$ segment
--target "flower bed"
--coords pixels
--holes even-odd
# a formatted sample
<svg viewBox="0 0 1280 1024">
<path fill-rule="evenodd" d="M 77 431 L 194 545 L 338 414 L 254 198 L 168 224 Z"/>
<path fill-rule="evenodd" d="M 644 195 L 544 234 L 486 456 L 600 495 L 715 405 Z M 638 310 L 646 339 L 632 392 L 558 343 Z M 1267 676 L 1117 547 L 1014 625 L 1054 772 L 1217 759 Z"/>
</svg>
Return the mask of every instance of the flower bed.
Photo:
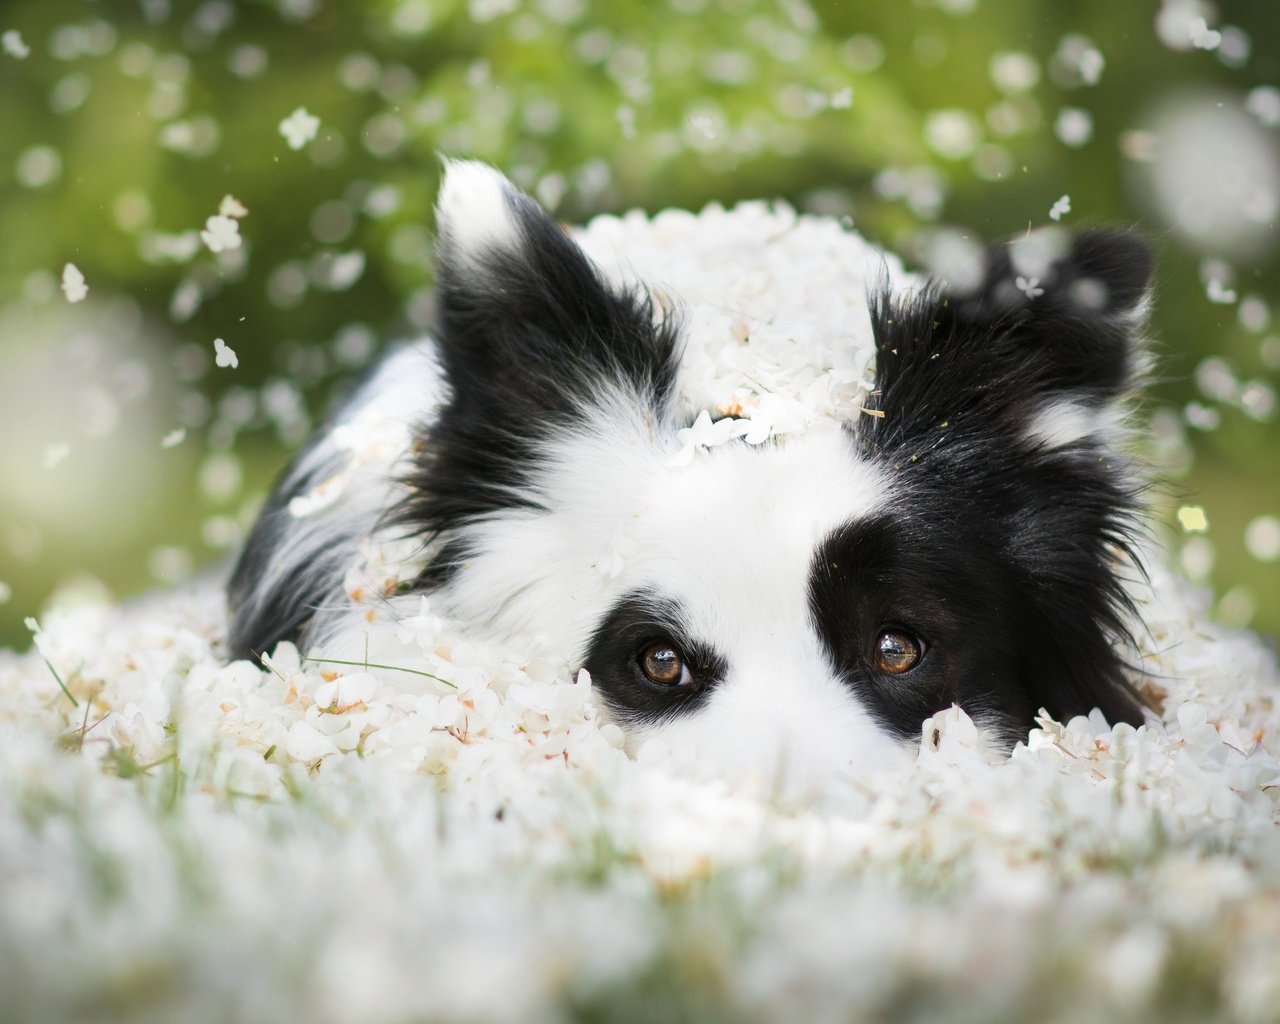
<svg viewBox="0 0 1280 1024">
<path fill-rule="evenodd" d="M 915 765 L 811 808 L 779 807 L 767 795 L 684 778 L 660 753 L 628 759 L 616 728 L 597 717 L 588 684 L 548 655 L 461 643 L 428 609 L 407 627 L 436 679 L 406 671 L 308 663 L 283 644 L 267 668 L 220 661 L 221 595 L 211 584 L 125 606 L 53 613 L 36 636 L 38 651 L 0 656 L 0 977 L 7 1020 L 255 1021 L 704 1020 L 1276 1020 L 1280 1014 L 1280 858 L 1276 662 L 1254 638 L 1207 625 L 1189 592 L 1157 565 L 1142 604 L 1149 623 L 1144 666 L 1166 691 L 1163 714 L 1138 730 L 1082 719 L 1043 723 L 1009 758 L 986 752 L 967 717 L 954 710 L 927 722 Z"/>
</svg>

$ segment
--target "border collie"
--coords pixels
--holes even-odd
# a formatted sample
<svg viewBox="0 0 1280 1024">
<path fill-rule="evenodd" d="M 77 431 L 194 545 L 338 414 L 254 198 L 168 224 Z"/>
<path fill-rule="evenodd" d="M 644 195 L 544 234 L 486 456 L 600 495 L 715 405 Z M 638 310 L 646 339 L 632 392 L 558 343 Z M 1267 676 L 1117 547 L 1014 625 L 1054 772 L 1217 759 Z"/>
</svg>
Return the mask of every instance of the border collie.
<svg viewBox="0 0 1280 1024">
<path fill-rule="evenodd" d="M 961 295 L 937 282 L 875 288 L 867 300 L 875 346 L 874 380 L 854 417 L 773 438 L 736 437 L 688 459 L 675 457 L 697 411 L 681 407 L 682 333 L 679 306 L 641 287 L 613 284 L 566 231 L 497 172 L 476 162 L 449 162 L 438 202 L 437 327 L 432 338 L 390 352 L 297 456 L 266 503 L 230 581 L 230 652 L 246 658 L 288 638 L 309 649 L 361 651 L 372 615 L 348 577 L 361 544 L 374 535 L 410 538 L 413 569 L 399 590 L 487 636 L 540 636 L 588 675 L 604 709 L 636 745 L 655 735 L 708 757 L 730 775 L 761 764 L 799 763 L 806 773 L 855 776 L 902 758 L 932 714 L 957 704 L 1006 746 L 1025 734 L 1042 707 L 1060 720 L 1098 707 L 1111 721 L 1141 722 L 1143 706 L 1124 660 L 1134 615 L 1123 584 L 1138 565 L 1141 479 L 1123 450 L 1125 410 L 1145 363 L 1138 335 L 1153 261 L 1146 243 L 1122 231 L 1061 233 L 1031 282 L 1021 273 L 1015 242 L 987 250 L 977 286 Z M 621 523 L 627 531 L 627 557 L 606 572 L 596 563 Z M 354 445 L 351 433 L 399 427 Z M 382 614 L 393 619 L 400 596 L 387 595 Z M 360 452 L 392 445 L 366 464 Z"/>
</svg>

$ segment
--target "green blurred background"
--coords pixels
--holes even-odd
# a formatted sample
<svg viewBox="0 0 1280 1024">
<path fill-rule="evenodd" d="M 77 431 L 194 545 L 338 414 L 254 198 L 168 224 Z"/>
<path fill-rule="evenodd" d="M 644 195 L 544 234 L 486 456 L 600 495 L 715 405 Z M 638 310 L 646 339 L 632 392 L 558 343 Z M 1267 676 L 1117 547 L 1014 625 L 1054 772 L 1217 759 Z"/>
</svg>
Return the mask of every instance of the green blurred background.
<svg viewBox="0 0 1280 1024">
<path fill-rule="evenodd" d="M 1165 542 L 1223 621 L 1280 631 L 1280 486 L 1276 392 L 1280 361 L 1275 242 L 1280 180 L 1280 3 L 1116 0 L 648 0 L 261 0 L 5 0 L 0 18 L 0 644 L 26 645 L 24 622 L 53 596 L 130 595 L 216 567 L 231 556 L 273 474 L 333 393 L 393 337 L 421 331 L 431 322 L 431 212 L 440 152 L 489 159 L 569 222 L 600 212 L 780 196 L 799 207 L 850 218 L 862 233 L 926 266 L 945 260 L 958 241 L 993 238 L 1045 223 L 1061 196 L 1070 196 L 1065 225 L 1107 222 L 1140 227 L 1161 250 L 1153 332 L 1161 363 L 1146 413 L 1153 427 L 1152 455 L 1169 482 L 1156 497 Z M 228 193 L 242 202 L 241 247 L 214 254 L 198 234 Z M 321 120 L 314 140 L 292 150 L 279 126 L 299 106 Z M 59 286 L 69 261 L 85 275 L 89 298 L 72 305 Z M 237 352 L 238 367 L 214 365 L 215 337 Z"/>
</svg>

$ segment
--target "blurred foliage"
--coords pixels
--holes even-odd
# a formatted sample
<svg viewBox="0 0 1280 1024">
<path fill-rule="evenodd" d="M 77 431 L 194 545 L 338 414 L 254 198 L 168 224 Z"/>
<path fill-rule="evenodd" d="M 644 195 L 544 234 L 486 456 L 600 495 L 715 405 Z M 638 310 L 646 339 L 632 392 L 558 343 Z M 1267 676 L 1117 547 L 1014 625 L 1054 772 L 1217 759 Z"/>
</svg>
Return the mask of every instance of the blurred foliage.
<svg viewBox="0 0 1280 1024">
<path fill-rule="evenodd" d="M 390 338 L 430 326 L 431 210 L 441 152 L 490 159 L 567 221 L 637 206 L 652 210 L 766 196 L 851 219 L 863 233 L 925 264 L 947 237 L 994 238 L 1044 223 L 1059 196 L 1070 195 L 1069 225 L 1103 221 L 1139 225 L 1162 250 L 1153 327 L 1161 362 L 1151 402 L 1155 457 L 1172 483 L 1157 498 L 1169 543 L 1194 579 L 1214 586 L 1220 617 L 1280 630 L 1280 589 L 1273 546 L 1280 504 L 1275 397 L 1280 351 L 1273 239 L 1280 192 L 1280 7 L 1271 0 L 1235 3 L 1022 0 L 816 0 L 239 0 L 8 0 L 0 15 L 0 433 L 0 643 L 22 643 L 23 623 L 57 589 L 134 593 L 228 558 L 272 475 L 330 398 Z M 1175 152 L 1168 120 L 1200 104 L 1225 121 L 1202 139 L 1209 170 Z M 228 193 L 245 205 L 241 247 L 213 254 L 197 234 Z M 300 105 L 321 120 L 315 140 L 292 151 L 278 127 Z M 70 306 L 58 286 L 68 261 L 86 275 L 89 299 Z M 1192 502 L 1207 511 L 1207 534 L 1184 533 L 1174 512 Z M 237 368 L 213 365 L 215 337 L 238 353 Z"/>
</svg>

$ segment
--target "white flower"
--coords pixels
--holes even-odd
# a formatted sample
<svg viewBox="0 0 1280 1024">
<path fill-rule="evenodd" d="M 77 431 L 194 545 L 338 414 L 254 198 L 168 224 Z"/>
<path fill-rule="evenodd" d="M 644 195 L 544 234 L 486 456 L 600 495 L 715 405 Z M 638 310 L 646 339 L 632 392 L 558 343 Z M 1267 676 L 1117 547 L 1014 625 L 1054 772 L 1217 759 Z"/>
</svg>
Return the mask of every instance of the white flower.
<svg viewBox="0 0 1280 1024">
<path fill-rule="evenodd" d="M 221 201 L 219 206 L 218 213 L 219 216 L 231 218 L 242 218 L 248 215 L 248 211 L 238 199 L 228 193 Z"/>
<path fill-rule="evenodd" d="M 223 368 L 238 368 L 238 357 L 235 351 L 220 338 L 214 339 L 215 355 L 215 362 L 218 367 Z"/>
<path fill-rule="evenodd" d="M 317 687 L 314 697 L 317 706 L 340 713 L 371 702 L 378 688 L 378 679 L 370 673 L 355 673 L 350 675 L 342 675 Z"/>
<path fill-rule="evenodd" d="M 77 303 L 84 300 L 89 290 L 85 282 L 84 276 L 74 263 L 67 263 L 63 270 L 61 288 L 68 302 Z"/>
<path fill-rule="evenodd" d="M 1041 75 L 1040 65 L 1034 57 L 1024 52 L 1016 51 L 996 52 L 989 61 L 988 73 L 992 81 L 1003 93 L 1025 93 L 1032 89 L 1039 82 Z"/>
<path fill-rule="evenodd" d="M 10 29 L 5 31 L 0 37 L 0 46 L 5 54 L 20 60 L 25 59 L 30 53 L 30 49 L 17 30 Z"/>
<path fill-rule="evenodd" d="M 1054 203 L 1049 212 L 1050 218 L 1055 221 L 1060 221 L 1064 215 L 1071 212 L 1071 203 L 1069 195 L 1064 194 Z"/>
<path fill-rule="evenodd" d="M 1262 515 L 1251 520 L 1246 526 L 1244 532 L 1244 544 L 1246 549 L 1253 558 L 1265 562 L 1272 562 L 1280 560 L 1280 517 L 1273 515 Z"/>
<path fill-rule="evenodd" d="M 424 648 L 434 645 L 437 637 L 444 627 L 444 620 L 431 612 L 429 599 L 422 595 L 417 614 L 400 618 L 397 623 L 396 635 L 400 642 L 407 644 L 413 642 Z"/>
<path fill-rule="evenodd" d="M 285 741 L 285 750 L 292 759 L 303 762 L 312 762 L 327 756 L 337 754 L 338 748 L 330 737 L 326 736 L 309 723 L 302 721 L 295 721 L 289 729 Z"/>
<path fill-rule="evenodd" d="M 749 445 L 761 445 L 775 435 L 800 431 L 807 427 L 811 418 L 804 403 L 786 395 L 770 393 L 762 396 L 755 408 L 751 409 L 749 418 L 738 421 L 739 425 L 735 430 L 735 435 L 740 434 Z M 820 379 L 815 382 L 815 392 L 820 390 L 826 383 Z"/>
<path fill-rule="evenodd" d="M 175 447 L 179 445 L 185 440 L 187 432 L 185 428 L 179 427 L 164 435 L 161 441 L 161 447 L 167 450 Z"/>
<path fill-rule="evenodd" d="M 1033 299 L 1043 295 L 1045 290 L 1040 286 L 1040 279 L 1037 277 L 1026 278 L 1021 276 L 1017 276 L 1015 281 L 1017 288 L 1021 291 L 1029 298 Z"/>
<path fill-rule="evenodd" d="M 240 249 L 242 243 L 238 222 L 231 217 L 220 214 L 209 217 L 206 221 L 205 227 L 200 234 L 201 239 L 212 252 L 217 253 L 228 250 Z"/>
<path fill-rule="evenodd" d="M 279 123 L 279 131 L 286 141 L 290 149 L 296 151 L 301 149 L 317 135 L 320 119 L 308 113 L 305 107 L 300 106 L 296 109 L 286 118 Z"/>
<path fill-rule="evenodd" d="M 283 676 L 295 675 L 301 673 L 302 663 L 297 649 L 290 641 L 282 641 L 277 646 L 274 654 L 262 653 L 258 656 L 263 666 L 276 675 Z"/>
<path fill-rule="evenodd" d="M 697 449 L 714 447 L 750 433 L 754 430 L 751 420 L 731 417 L 726 417 L 713 422 L 708 411 L 704 409 L 699 414 L 692 425 L 677 432 L 677 438 L 681 444 L 681 450 L 669 460 L 669 465 L 675 466 L 688 465 Z"/>
<path fill-rule="evenodd" d="M 1190 39 L 1195 48 L 1205 50 L 1216 50 L 1221 43 L 1222 39 L 1221 32 L 1209 29 L 1206 20 L 1202 17 L 1196 17 L 1191 19 L 1188 27 Z"/>
</svg>

